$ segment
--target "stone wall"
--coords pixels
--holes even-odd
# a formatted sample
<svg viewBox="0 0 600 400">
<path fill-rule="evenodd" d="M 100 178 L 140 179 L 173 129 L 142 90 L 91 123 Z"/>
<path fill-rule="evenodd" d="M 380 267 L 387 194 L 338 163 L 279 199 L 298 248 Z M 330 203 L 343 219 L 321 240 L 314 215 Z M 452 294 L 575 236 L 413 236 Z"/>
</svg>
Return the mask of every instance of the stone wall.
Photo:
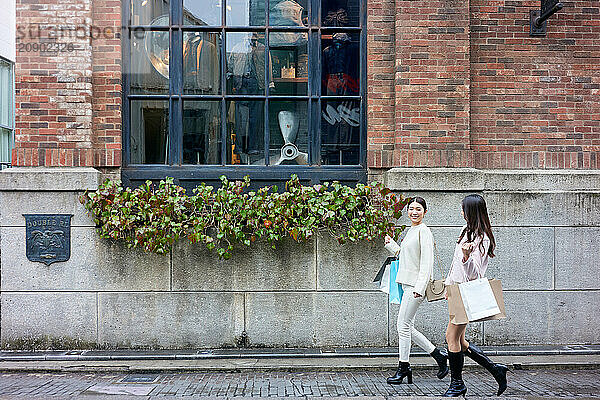
<svg viewBox="0 0 600 400">
<path fill-rule="evenodd" d="M 167 256 L 145 254 L 99 238 L 78 197 L 84 190 L 96 188 L 101 174 L 90 168 L 13 168 L 0 172 L 1 324 L 0 336 L 3 348 L 154 347 L 158 348 L 215 347 L 238 345 L 307 347 L 396 345 L 395 320 L 398 306 L 388 307 L 386 296 L 373 288 L 371 281 L 386 256 L 380 244 L 340 245 L 332 238 L 322 236 L 302 245 L 284 241 L 276 250 L 260 245 L 237 251 L 231 260 L 220 260 L 200 247 L 181 243 Z M 600 232 L 600 174 L 587 172 L 532 172 L 425 169 L 392 169 L 383 177 L 390 188 L 406 194 L 421 194 L 428 200 L 430 209 L 425 221 L 432 227 L 445 267 L 450 259 L 454 241 L 460 228 L 460 201 L 466 193 L 477 192 L 486 196 L 499 247 L 488 274 L 504 281 L 508 320 L 473 324 L 469 335 L 484 344 L 600 343 L 600 335 L 592 323 L 600 311 L 600 278 L 595 260 L 600 256 L 597 237 Z M 71 260 L 47 265 L 28 261 L 25 255 L 25 223 L 22 213 L 72 213 Z M 422 305 L 416 323 L 435 343 L 442 344 L 447 317 L 444 301 Z"/>
<path fill-rule="evenodd" d="M 420 195 L 426 199 L 430 208 L 426 220 L 434 234 L 445 269 L 451 259 L 455 242 L 464 223 L 460 213 L 461 200 L 467 193 L 481 193 L 486 200 L 497 243 L 496 257 L 490 261 L 487 276 L 502 279 L 508 319 L 481 323 L 477 331 L 487 345 L 517 344 L 600 343 L 600 335 L 592 322 L 600 310 L 600 271 L 596 261 L 600 255 L 599 241 L 600 229 L 600 173 L 587 171 L 548 171 L 449 169 L 391 169 L 385 176 L 385 184 L 392 189 L 411 195 Z"/>
</svg>

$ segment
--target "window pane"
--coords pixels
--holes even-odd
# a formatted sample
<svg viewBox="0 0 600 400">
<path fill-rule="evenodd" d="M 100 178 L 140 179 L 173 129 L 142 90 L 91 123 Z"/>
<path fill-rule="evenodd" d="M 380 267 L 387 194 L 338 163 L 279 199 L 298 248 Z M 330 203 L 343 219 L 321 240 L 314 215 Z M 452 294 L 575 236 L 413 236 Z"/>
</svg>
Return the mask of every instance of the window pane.
<svg viewBox="0 0 600 400">
<path fill-rule="evenodd" d="M 304 165 L 308 164 L 308 124 L 307 101 L 270 101 L 269 106 L 269 121 L 270 143 L 269 149 L 270 159 L 270 165 Z"/>
<path fill-rule="evenodd" d="M 265 48 L 264 41 L 265 35 L 262 33 L 238 32 L 226 33 L 227 55 L 227 93 L 239 95 L 246 94 L 264 95 L 265 91 Z M 269 85 L 273 88 L 272 76 L 269 79 Z"/>
<path fill-rule="evenodd" d="M 321 3 L 322 26 L 345 27 L 358 27 L 360 24 L 360 7 L 359 0 L 322 0 Z"/>
<path fill-rule="evenodd" d="M 169 0 L 131 0 L 131 16 L 130 25 L 144 25 L 167 26 L 169 25 Z"/>
<path fill-rule="evenodd" d="M 223 0 L 184 0 L 183 5 L 184 9 L 183 13 L 184 17 L 184 24 L 189 25 L 202 25 L 221 26 L 221 13 Z"/>
<path fill-rule="evenodd" d="M 322 101 L 321 126 L 321 140 L 322 146 L 321 150 L 322 164 L 327 165 L 354 165 L 359 164 L 360 148 L 360 101 L 337 100 L 332 101 Z"/>
<path fill-rule="evenodd" d="M 261 26 L 265 25 L 265 0 L 227 0 L 226 17 L 226 23 L 230 26 Z"/>
<path fill-rule="evenodd" d="M 250 100 L 227 101 L 227 164 L 242 164 L 247 165 L 251 164 L 264 165 L 264 101 Z"/>
<path fill-rule="evenodd" d="M 130 91 L 131 94 L 167 94 L 169 85 L 168 83 L 169 75 L 169 31 L 134 31 L 131 36 Z"/>
<path fill-rule="evenodd" d="M 299 0 L 299 2 L 292 0 L 269 0 L 269 22 L 270 26 L 308 26 L 308 15 L 307 0 Z"/>
<path fill-rule="evenodd" d="M 11 145 L 12 141 L 11 138 L 12 132 L 9 130 L 0 127 L 0 163 L 11 163 Z"/>
<path fill-rule="evenodd" d="M 217 33 L 203 32 L 185 32 L 183 38 L 183 68 L 184 94 L 220 94 L 220 61 L 221 35 Z"/>
<path fill-rule="evenodd" d="M 130 137 L 131 161 L 132 164 L 166 164 L 167 160 L 168 142 L 168 134 L 169 106 L 167 100 L 132 100 L 130 110 L 130 129 L 131 133 Z"/>
<path fill-rule="evenodd" d="M 5 126 L 12 127 L 13 123 L 12 119 L 13 111 L 13 103 L 12 70 L 12 65 L 0 59 L 0 124 Z"/>
<path fill-rule="evenodd" d="M 296 42 L 295 35 L 302 35 L 306 38 L 307 33 L 301 33 L 289 32 L 283 33 L 279 32 L 273 33 L 270 33 L 270 54 L 272 61 L 272 74 L 274 86 L 270 93 L 276 95 L 306 95 L 308 90 L 308 51 L 305 39 L 302 44 L 295 44 L 294 42 L 275 45 L 273 38 L 282 39 L 281 35 L 292 35 L 287 37 Z"/>
<path fill-rule="evenodd" d="M 322 35 L 322 95 L 359 95 L 360 89 L 360 80 L 359 34 L 336 33 L 332 35 Z"/>
<path fill-rule="evenodd" d="M 183 164 L 221 164 L 221 156 L 220 145 L 221 141 L 220 124 L 221 117 L 220 112 L 220 101 L 184 101 L 183 128 Z"/>
</svg>

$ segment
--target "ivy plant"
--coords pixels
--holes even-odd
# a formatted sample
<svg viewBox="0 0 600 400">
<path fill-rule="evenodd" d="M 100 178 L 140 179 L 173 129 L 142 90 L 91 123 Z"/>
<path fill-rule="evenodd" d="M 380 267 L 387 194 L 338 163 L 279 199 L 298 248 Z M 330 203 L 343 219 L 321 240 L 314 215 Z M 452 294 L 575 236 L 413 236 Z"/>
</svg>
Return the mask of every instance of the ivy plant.
<svg viewBox="0 0 600 400">
<path fill-rule="evenodd" d="M 312 186 L 303 186 L 296 175 L 292 175 L 291 179 L 285 183 L 285 190 L 280 192 L 277 186 L 269 186 L 249 191 L 250 179 L 246 177 L 239 181 L 231 181 L 221 175 L 221 187 L 216 189 L 209 185 L 201 184 L 188 194 L 185 189 L 175 184 L 173 178 L 162 179 L 157 186 L 150 181 L 136 188 L 124 188 L 119 180 L 107 180 L 95 191 L 86 191 L 80 199 L 95 221 L 100 237 L 123 241 L 130 248 L 142 248 L 146 251 L 161 254 L 169 252 L 176 241 L 183 239 L 202 244 L 222 258 L 229 259 L 232 255 L 235 244 L 248 246 L 260 239 L 265 239 L 273 248 L 282 238 L 289 237 L 298 242 L 306 241 L 318 233 L 326 233 L 336 238 L 340 243 L 377 240 L 388 234 L 397 239 L 406 226 L 395 225 L 409 199 L 394 193 L 379 182 L 370 185 L 358 184 L 354 187 L 345 186 L 336 181 Z"/>
</svg>

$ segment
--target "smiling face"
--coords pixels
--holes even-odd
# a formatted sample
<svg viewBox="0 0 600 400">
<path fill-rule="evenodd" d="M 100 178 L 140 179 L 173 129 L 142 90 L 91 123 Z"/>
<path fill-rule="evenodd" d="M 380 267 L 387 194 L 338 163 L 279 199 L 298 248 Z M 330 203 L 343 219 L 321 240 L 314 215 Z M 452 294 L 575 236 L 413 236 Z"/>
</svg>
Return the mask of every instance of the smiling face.
<svg viewBox="0 0 600 400">
<path fill-rule="evenodd" d="M 408 206 L 408 215 L 410 219 L 413 226 L 418 225 L 422 222 L 423 218 L 426 213 L 426 211 L 421 204 L 415 201 L 411 202 Z"/>
</svg>

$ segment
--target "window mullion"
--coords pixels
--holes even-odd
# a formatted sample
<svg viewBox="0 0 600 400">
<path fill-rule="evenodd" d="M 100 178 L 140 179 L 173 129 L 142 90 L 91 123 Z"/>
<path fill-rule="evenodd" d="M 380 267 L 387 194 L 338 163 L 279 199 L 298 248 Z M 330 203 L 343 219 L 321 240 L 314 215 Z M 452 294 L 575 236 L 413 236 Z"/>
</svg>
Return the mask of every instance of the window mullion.
<svg viewBox="0 0 600 400">
<path fill-rule="evenodd" d="M 270 83 L 269 79 L 272 66 L 271 63 L 269 44 L 269 35 L 268 16 L 267 12 L 267 27 L 265 33 L 265 64 L 264 73 L 265 91 L 266 97 L 264 105 L 264 121 L 263 125 L 264 131 L 264 143 L 265 165 L 269 166 L 270 162 L 270 147 L 269 114 L 269 105 Z M 265 1 L 269 4 L 269 0 Z M 267 4 L 267 8 L 269 8 Z"/>
<path fill-rule="evenodd" d="M 183 143 L 183 106 L 181 97 L 182 89 L 182 73 L 183 69 L 182 62 L 182 53 L 183 49 L 182 38 L 182 32 L 179 26 L 171 26 L 170 33 L 170 41 L 171 47 L 169 50 L 169 94 L 170 98 L 169 107 L 169 151 L 168 163 L 171 165 L 182 165 Z M 178 15 L 178 11 L 172 10 L 174 18 Z"/>
<path fill-rule="evenodd" d="M 127 8 L 128 13 L 122 12 L 122 27 L 121 34 L 124 39 L 122 48 L 121 57 L 123 63 L 122 82 L 122 125 L 123 129 L 122 146 L 122 158 L 124 166 L 129 166 L 131 158 L 130 153 L 131 131 L 130 116 L 130 102 L 128 97 L 130 92 L 131 54 L 130 45 L 131 47 L 131 29 L 129 28 L 130 18 L 130 8 Z"/>
</svg>

